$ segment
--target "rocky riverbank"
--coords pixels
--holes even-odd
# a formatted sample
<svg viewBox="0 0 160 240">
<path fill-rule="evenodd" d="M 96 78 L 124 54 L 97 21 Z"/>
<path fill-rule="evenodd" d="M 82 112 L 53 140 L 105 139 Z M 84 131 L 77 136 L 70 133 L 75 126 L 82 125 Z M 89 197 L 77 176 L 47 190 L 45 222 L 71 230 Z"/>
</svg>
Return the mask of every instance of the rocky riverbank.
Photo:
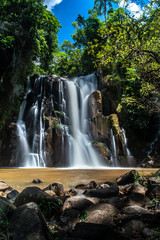
<svg viewBox="0 0 160 240">
<path fill-rule="evenodd" d="M 142 239 L 153 240 L 160 239 L 160 170 L 155 173 L 150 177 L 147 178 L 140 175 L 136 170 L 133 170 L 117 178 L 116 182 L 105 182 L 97 184 L 94 180 L 87 184 L 80 184 L 71 189 L 66 191 L 61 183 L 55 182 L 44 188 L 43 190 L 38 187 L 27 187 L 20 192 L 12 188 L 2 181 L 0 181 L 0 240 L 51 240 L 94 240 Z M 35 178 L 33 183 L 38 185 L 41 181 Z"/>
</svg>

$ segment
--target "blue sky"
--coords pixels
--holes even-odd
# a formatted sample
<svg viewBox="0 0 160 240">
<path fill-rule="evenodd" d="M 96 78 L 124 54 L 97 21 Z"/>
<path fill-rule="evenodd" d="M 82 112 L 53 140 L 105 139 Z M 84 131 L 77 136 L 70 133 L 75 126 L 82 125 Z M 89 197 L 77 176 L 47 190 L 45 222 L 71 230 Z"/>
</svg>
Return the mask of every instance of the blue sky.
<svg viewBox="0 0 160 240">
<path fill-rule="evenodd" d="M 78 14 L 80 14 L 86 18 L 88 17 L 88 10 L 93 8 L 94 4 L 94 0 L 45 0 L 45 5 L 47 5 L 48 10 L 50 10 L 57 18 L 62 26 L 58 35 L 59 44 L 61 45 L 62 44 L 64 40 L 68 40 L 72 41 L 71 33 L 72 34 L 74 30 L 72 26 L 72 22 L 74 22 L 78 16 Z M 141 7 L 135 3 L 131 1 L 129 1 L 129 3 L 127 7 L 129 11 L 133 12 L 133 14 L 137 17 L 139 17 L 142 11 Z M 126 3 L 125 4 L 125 0 L 121 0 L 119 5 L 121 6 L 119 7 L 124 7 Z"/>
</svg>

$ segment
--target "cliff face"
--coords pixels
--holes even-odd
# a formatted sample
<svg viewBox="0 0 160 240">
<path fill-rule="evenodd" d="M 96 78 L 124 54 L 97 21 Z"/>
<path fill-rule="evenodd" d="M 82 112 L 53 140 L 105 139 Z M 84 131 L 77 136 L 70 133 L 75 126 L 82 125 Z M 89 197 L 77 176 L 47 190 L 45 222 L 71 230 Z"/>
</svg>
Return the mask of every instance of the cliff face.
<svg viewBox="0 0 160 240">
<path fill-rule="evenodd" d="M 101 93 L 102 97 L 102 114 L 108 116 L 111 114 L 116 114 L 118 118 L 121 127 L 125 128 L 128 141 L 127 144 L 133 156 L 135 157 L 137 166 L 148 167 L 160 167 L 160 157 L 159 159 L 160 153 L 160 116 L 160 100 L 155 99 L 157 100 L 156 107 L 157 111 L 151 115 L 148 127 L 143 129 L 134 127 L 134 124 L 129 126 L 126 123 L 128 120 L 125 115 L 122 115 L 119 111 L 118 107 L 121 100 L 122 94 L 123 94 L 122 89 L 119 85 L 113 85 L 112 81 L 100 74 L 99 79 L 99 89 Z"/>
<path fill-rule="evenodd" d="M 32 150 L 31 159 L 37 162 L 44 162 L 45 166 L 65 167 L 69 165 L 72 146 L 75 142 L 72 136 L 74 132 L 70 118 L 71 114 L 71 104 L 66 104 L 70 99 L 67 88 L 68 88 L 67 82 L 68 80 L 54 76 L 47 76 L 37 80 L 38 76 L 32 76 L 30 83 L 30 88 L 24 99 L 25 108 L 21 120 L 25 122 L 28 148 Z M 88 122 L 87 129 L 88 134 L 92 143 L 92 147 L 98 154 L 103 163 L 107 166 L 119 166 L 123 167 L 132 166 L 137 166 L 146 157 L 147 153 L 152 148 L 156 138 L 158 139 L 157 134 L 160 121 L 153 119 L 150 129 L 147 133 L 130 128 L 125 129 L 127 134 L 121 126 L 125 127 L 125 123 L 117 112 L 117 108 L 121 93 L 121 90 L 111 84 L 108 79 L 102 78 L 99 82 L 99 89 L 92 92 L 89 96 L 87 105 L 85 107 L 87 110 L 87 114 L 84 120 Z M 1 166 L 19 166 L 26 161 L 25 156 L 28 152 L 23 153 L 24 149 L 17 155 L 17 150 L 21 144 L 21 136 L 17 133 L 18 123 L 10 123 L 3 129 L 0 141 L 0 146 Z M 81 118 L 80 108 L 85 99 L 81 93 L 83 82 L 80 78 L 80 84 L 77 88 L 78 109 L 75 109 Z M 152 157 L 148 157 L 146 162 L 148 161 L 154 166 Z M 158 156 L 158 147 L 154 154 Z M 84 125 L 83 122 L 79 125 Z M 75 115 L 73 111 L 72 115 Z"/>
</svg>

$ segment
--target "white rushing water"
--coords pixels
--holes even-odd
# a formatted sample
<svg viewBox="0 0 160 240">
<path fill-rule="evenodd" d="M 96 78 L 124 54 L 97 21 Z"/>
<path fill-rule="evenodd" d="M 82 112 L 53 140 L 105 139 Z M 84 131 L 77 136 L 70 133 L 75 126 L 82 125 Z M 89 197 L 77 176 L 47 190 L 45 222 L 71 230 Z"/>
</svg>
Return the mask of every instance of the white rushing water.
<svg viewBox="0 0 160 240">
<path fill-rule="evenodd" d="M 45 136 L 47 140 L 48 134 L 44 124 L 45 120 L 51 121 L 52 127 L 52 140 L 53 154 L 51 156 L 47 151 L 47 157 L 49 156 L 52 166 L 75 168 L 103 168 L 108 166 L 92 146 L 92 140 L 89 118 L 88 114 L 89 110 L 89 98 L 92 93 L 97 90 L 97 77 L 93 74 L 90 75 L 81 77 L 76 77 L 72 79 L 60 78 L 55 76 L 49 80 L 49 79 L 42 76 L 31 80 L 31 84 L 28 80 L 26 93 L 23 101 L 21 105 L 18 120 L 16 124 L 17 126 L 17 136 L 18 142 L 16 162 L 18 167 L 46 167 L 46 161 L 45 144 Z M 118 167 L 119 163 L 118 159 L 115 138 L 112 129 L 110 131 L 110 145 L 108 150 L 111 154 L 111 167 Z M 124 129 L 122 129 L 126 150 L 127 159 L 131 158 L 130 152 L 127 146 L 127 141 Z M 53 144 L 58 142 L 58 146 Z M 45 117 L 44 114 L 44 108 L 45 110 Z"/>
<path fill-rule="evenodd" d="M 43 99 L 38 102 L 38 98 L 34 104 L 28 111 L 26 115 L 25 112 L 27 105 L 27 97 L 31 91 L 29 81 L 27 84 L 27 90 L 23 101 L 20 107 L 20 110 L 17 123 L 16 122 L 17 128 L 18 143 L 17 150 L 17 155 L 16 159 L 18 167 L 45 167 L 45 162 L 44 141 L 44 136 L 43 115 L 43 103 L 44 101 L 42 95 L 43 90 L 42 87 L 42 82 L 41 84 L 42 78 L 40 77 L 36 79 L 34 86 L 35 90 L 37 90 L 41 85 L 39 96 Z M 28 135 L 31 131 L 32 137 L 30 145 L 29 142 Z M 26 123 L 26 122 L 28 122 L 28 127 Z M 39 109 L 39 105 L 40 103 L 40 107 Z"/>
<path fill-rule="evenodd" d="M 88 117 L 88 99 L 91 93 L 96 90 L 96 82 L 93 74 L 88 76 L 79 78 L 74 78 L 73 81 L 67 81 L 67 86 L 69 102 L 69 113 L 70 123 L 71 127 L 69 135 L 69 162 L 68 167 L 76 168 L 97 167 L 102 167 L 102 163 L 100 158 L 97 153 L 92 146 L 90 135 Z"/>
</svg>

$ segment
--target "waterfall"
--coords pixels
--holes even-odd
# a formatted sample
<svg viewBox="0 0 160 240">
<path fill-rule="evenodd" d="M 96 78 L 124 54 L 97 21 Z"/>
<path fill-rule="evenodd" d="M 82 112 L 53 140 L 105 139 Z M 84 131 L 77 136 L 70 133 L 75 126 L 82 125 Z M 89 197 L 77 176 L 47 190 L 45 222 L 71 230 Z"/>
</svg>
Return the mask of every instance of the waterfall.
<svg viewBox="0 0 160 240">
<path fill-rule="evenodd" d="M 29 81 L 27 84 L 27 88 L 25 96 L 23 101 L 20 107 L 20 110 L 17 123 L 16 122 L 17 128 L 17 133 L 18 141 L 17 148 L 16 165 L 20 167 L 45 167 L 45 162 L 44 139 L 44 135 L 43 112 L 43 107 L 44 101 L 43 90 L 44 92 L 43 85 L 43 77 L 38 77 L 40 78 L 37 78 L 32 89 L 31 89 Z M 36 101 L 31 101 L 31 97 L 33 93 L 33 89 L 34 90 L 35 97 Z M 30 107 L 30 102 L 32 103 Z"/>
<path fill-rule="evenodd" d="M 88 76 L 89 77 L 74 78 L 73 81 L 67 81 L 67 86 L 69 102 L 69 113 L 70 123 L 71 127 L 69 136 L 70 140 L 70 145 L 69 149 L 70 153 L 69 162 L 69 167 L 77 168 L 90 167 L 101 167 L 102 165 L 100 158 L 92 146 L 91 141 L 89 134 L 89 124 L 87 116 L 88 112 L 88 99 L 91 93 L 96 90 L 96 82 L 93 74 Z"/>
<path fill-rule="evenodd" d="M 107 146 L 108 142 L 103 140 L 98 146 L 102 144 L 108 153 L 105 157 L 98 147 L 96 147 L 93 142 L 91 124 L 96 122 L 95 117 L 96 114 L 101 114 L 100 118 L 103 119 L 101 112 L 95 107 L 94 117 L 91 114 L 91 107 L 89 103 L 91 104 L 92 93 L 94 94 L 97 89 L 97 77 L 93 74 L 86 76 L 76 77 L 71 79 L 65 78 L 59 78 L 56 76 L 48 77 L 50 76 L 31 77 L 27 84 L 26 94 L 21 105 L 17 123 L 17 147 L 16 166 L 21 167 L 44 167 L 48 166 L 76 168 L 100 168 L 110 166 L 115 167 L 122 166 L 119 162 L 119 148 L 115 139 L 112 129 L 110 131 L 110 146 Z M 127 145 L 127 141 L 124 129 L 122 129 L 126 150 L 121 155 L 130 159 L 131 155 Z M 92 106 L 94 106 L 94 101 Z"/>
<path fill-rule="evenodd" d="M 117 153 L 116 146 L 115 138 L 113 132 L 112 128 L 110 131 L 111 143 L 111 162 L 113 167 L 117 167 L 118 165 Z"/>
</svg>

